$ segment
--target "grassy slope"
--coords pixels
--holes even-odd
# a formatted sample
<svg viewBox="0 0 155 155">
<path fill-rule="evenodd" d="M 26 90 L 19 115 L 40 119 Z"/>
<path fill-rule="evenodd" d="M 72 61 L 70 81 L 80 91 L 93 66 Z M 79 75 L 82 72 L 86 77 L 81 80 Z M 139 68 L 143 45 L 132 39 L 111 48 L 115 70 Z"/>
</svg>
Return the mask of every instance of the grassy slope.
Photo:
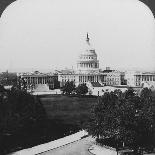
<svg viewBox="0 0 155 155">
<path fill-rule="evenodd" d="M 83 123 L 88 121 L 90 117 L 90 113 L 91 107 L 95 104 L 97 100 L 96 98 L 81 97 L 71 97 L 58 95 L 56 96 L 50 96 L 42 97 L 41 100 L 46 111 L 47 115 L 49 119 L 54 120 L 63 121 L 63 123 L 68 124 L 72 124 L 80 126 Z"/>
</svg>

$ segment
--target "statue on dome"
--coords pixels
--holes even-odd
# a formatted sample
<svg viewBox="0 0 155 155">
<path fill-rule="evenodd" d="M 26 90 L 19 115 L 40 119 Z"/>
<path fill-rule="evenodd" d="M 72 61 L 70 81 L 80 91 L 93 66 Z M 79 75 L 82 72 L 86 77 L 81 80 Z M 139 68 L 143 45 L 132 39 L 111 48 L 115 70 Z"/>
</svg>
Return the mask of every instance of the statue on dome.
<svg viewBox="0 0 155 155">
<path fill-rule="evenodd" d="M 87 31 L 87 36 L 86 40 L 88 45 L 90 45 L 89 39 L 90 41 L 90 39 Z"/>
</svg>

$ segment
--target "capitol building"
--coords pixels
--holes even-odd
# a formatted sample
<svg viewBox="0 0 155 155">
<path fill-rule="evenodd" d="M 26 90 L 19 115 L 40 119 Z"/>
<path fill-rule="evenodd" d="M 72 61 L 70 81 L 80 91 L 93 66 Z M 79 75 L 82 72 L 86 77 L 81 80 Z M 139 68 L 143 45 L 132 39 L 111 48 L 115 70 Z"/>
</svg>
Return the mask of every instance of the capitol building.
<svg viewBox="0 0 155 155">
<path fill-rule="evenodd" d="M 109 66 L 104 70 L 99 69 L 99 62 L 97 54 L 95 50 L 91 45 L 90 40 L 88 33 L 87 34 L 85 42 L 85 49 L 82 50 L 77 59 L 77 65 L 76 69 L 72 69 L 56 70 L 54 72 L 46 73 L 40 73 L 39 71 L 24 73 L 18 73 L 18 77 L 22 78 L 27 84 L 27 89 L 35 90 L 39 85 L 40 89 L 38 90 L 43 90 L 44 87 L 47 90 L 56 88 L 56 83 L 59 83 L 59 87 L 63 87 L 67 81 L 73 81 L 76 86 L 77 86 L 84 83 L 89 87 L 87 88 L 91 88 L 97 92 L 100 90 L 102 93 L 104 88 L 106 89 L 106 86 L 111 86 L 116 88 L 116 89 L 120 87 L 141 87 L 145 84 L 149 85 L 150 88 L 154 88 L 155 90 L 155 73 L 141 72 L 132 72 L 126 71 L 128 72 L 123 72 L 116 70 L 111 70 Z"/>
<path fill-rule="evenodd" d="M 94 48 L 92 48 L 90 43 L 90 39 L 87 32 L 86 43 L 86 49 L 80 53 L 80 54 L 77 61 L 77 66 L 76 70 L 71 70 L 67 69 L 67 70 L 56 71 L 58 75 L 58 81 L 60 81 L 60 85 L 61 87 L 68 81 L 74 81 L 75 85 L 78 86 L 78 85 L 83 83 L 92 82 L 97 85 L 102 85 L 101 78 L 101 74 L 99 70 L 99 61 L 97 55 L 97 54 Z"/>
</svg>

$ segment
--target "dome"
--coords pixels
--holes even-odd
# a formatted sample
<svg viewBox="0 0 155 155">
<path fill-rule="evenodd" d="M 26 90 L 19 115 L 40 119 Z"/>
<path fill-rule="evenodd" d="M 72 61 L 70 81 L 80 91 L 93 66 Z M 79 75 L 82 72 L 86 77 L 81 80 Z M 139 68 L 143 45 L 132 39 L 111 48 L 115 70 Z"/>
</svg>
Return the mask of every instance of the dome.
<svg viewBox="0 0 155 155">
<path fill-rule="evenodd" d="M 97 55 L 95 51 L 96 50 L 92 48 L 89 41 L 88 33 L 87 32 L 86 44 L 86 48 L 79 56 L 79 58 L 77 64 L 78 70 L 87 70 L 91 71 L 91 70 L 95 71 L 93 70 L 98 70 L 99 66 L 99 61 L 97 59 Z"/>
<path fill-rule="evenodd" d="M 79 55 L 83 55 L 88 56 L 86 55 L 91 56 L 97 56 L 97 55 L 94 48 L 93 49 L 90 43 L 90 39 L 88 35 L 88 32 L 87 34 L 86 42 L 85 46 L 85 50 Z"/>
</svg>

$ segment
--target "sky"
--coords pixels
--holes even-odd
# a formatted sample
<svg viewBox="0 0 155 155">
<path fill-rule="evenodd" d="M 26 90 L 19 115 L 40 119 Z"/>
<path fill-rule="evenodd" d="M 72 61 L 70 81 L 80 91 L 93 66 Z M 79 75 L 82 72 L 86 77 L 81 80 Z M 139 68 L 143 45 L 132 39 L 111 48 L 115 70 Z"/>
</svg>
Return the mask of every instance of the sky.
<svg viewBox="0 0 155 155">
<path fill-rule="evenodd" d="M 39 70 L 44 69 L 49 70 L 76 67 L 76 64 L 79 54 L 85 50 L 85 42 L 87 31 L 89 34 L 91 45 L 95 48 L 100 64 L 100 68 L 110 67 L 113 69 L 127 69 L 155 70 L 155 20 L 152 13 L 147 6 L 137 0 L 60 0 L 17 0 L 17 1 L 8 6 L 1 16 L 0 21 L 0 71 L 7 69 L 11 71 L 17 70 L 24 71 L 24 69 L 35 70 Z"/>
</svg>

